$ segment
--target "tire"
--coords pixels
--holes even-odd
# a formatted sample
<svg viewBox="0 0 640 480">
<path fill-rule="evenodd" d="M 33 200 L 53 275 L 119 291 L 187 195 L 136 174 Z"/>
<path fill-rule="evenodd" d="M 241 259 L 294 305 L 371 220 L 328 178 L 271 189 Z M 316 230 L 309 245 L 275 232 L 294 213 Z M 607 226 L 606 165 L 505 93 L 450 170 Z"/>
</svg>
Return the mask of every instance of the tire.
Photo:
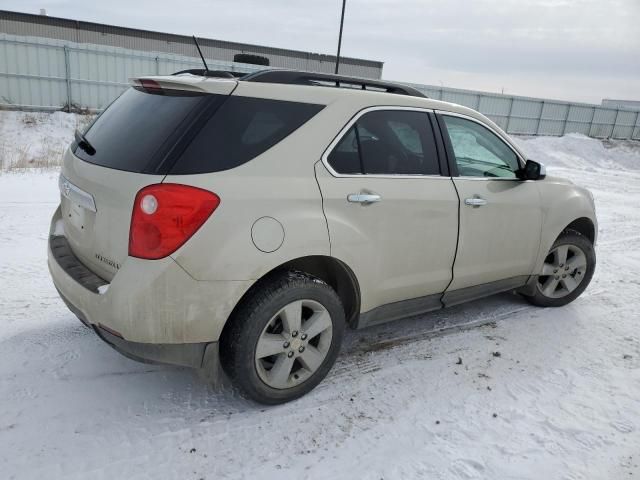
<svg viewBox="0 0 640 480">
<path fill-rule="evenodd" d="M 596 264 L 596 257 L 593 245 L 588 239 L 577 231 L 567 230 L 554 242 L 544 262 L 542 274 L 538 276 L 534 288 L 536 293 L 526 297 L 532 304 L 543 307 L 557 307 L 565 305 L 576 299 L 588 286 L 594 273 Z"/>
<path fill-rule="evenodd" d="M 268 58 L 262 56 L 250 54 L 246 54 L 240 53 L 242 54 L 235 54 L 233 62 L 241 63 L 257 65 L 265 66 L 269 66 L 270 62 Z"/>
<path fill-rule="evenodd" d="M 309 392 L 323 380 L 335 362 L 341 345 L 345 327 L 345 312 L 339 297 L 329 285 L 318 279 L 300 272 L 282 272 L 264 280 L 243 301 L 230 320 L 229 328 L 225 330 L 221 339 L 221 365 L 233 383 L 244 396 L 263 404 L 278 404 L 288 402 Z"/>
</svg>

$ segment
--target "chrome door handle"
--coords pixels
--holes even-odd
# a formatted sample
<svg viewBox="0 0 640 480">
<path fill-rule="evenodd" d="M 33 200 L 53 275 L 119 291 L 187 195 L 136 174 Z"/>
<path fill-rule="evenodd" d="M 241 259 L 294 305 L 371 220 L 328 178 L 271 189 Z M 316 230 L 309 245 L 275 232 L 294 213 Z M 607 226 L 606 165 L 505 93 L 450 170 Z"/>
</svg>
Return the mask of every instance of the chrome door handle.
<svg viewBox="0 0 640 480">
<path fill-rule="evenodd" d="M 365 193 L 360 193 L 356 194 L 349 194 L 347 197 L 347 201 L 353 203 L 359 203 L 365 205 L 378 202 L 382 200 L 381 196 L 377 194 Z"/>
<path fill-rule="evenodd" d="M 465 205 L 476 207 L 483 206 L 487 204 L 487 200 L 478 197 L 474 197 L 472 198 L 468 198 L 464 200 Z"/>
</svg>

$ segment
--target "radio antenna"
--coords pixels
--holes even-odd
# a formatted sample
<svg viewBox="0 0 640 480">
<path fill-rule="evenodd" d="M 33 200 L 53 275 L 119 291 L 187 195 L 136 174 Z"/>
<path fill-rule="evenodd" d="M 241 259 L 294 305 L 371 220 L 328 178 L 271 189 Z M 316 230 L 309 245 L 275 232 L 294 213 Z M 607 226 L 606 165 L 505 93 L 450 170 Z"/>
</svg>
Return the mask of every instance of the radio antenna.
<svg viewBox="0 0 640 480">
<path fill-rule="evenodd" d="M 342 5 L 342 9 L 340 25 L 339 33 L 338 46 L 336 58 L 335 69 L 336 76 L 339 72 L 340 56 L 343 30 L 344 18 L 345 12 L 346 0 L 343 0 Z"/>
<path fill-rule="evenodd" d="M 193 39 L 199 54 L 205 67 L 204 76 L 207 76 L 207 74 L 209 71 L 207 64 L 203 55 L 200 48 L 199 44 L 195 35 L 193 35 Z"/>
</svg>

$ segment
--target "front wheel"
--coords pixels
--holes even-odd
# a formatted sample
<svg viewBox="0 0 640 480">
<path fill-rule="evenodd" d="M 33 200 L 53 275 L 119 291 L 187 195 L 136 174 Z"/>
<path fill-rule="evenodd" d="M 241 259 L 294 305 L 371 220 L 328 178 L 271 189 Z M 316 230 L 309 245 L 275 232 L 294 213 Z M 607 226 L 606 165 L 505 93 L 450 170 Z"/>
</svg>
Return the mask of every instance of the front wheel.
<svg viewBox="0 0 640 480">
<path fill-rule="evenodd" d="M 594 272 L 596 263 L 595 251 L 591 242 L 584 236 L 577 232 L 569 230 L 565 232 L 554 242 L 544 262 L 542 271 L 537 280 L 534 295 L 527 297 L 530 302 L 538 306 L 551 307 L 563 306 L 576 299 L 586 288 L 590 282 Z"/>
<path fill-rule="evenodd" d="M 336 293 L 329 285 L 318 279 L 299 272 L 286 272 L 262 282 L 238 309 L 227 332 L 223 335 L 221 347 L 222 365 L 234 384 L 247 396 L 260 403 L 269 404 L 284 403 L 305 394 L 315 387 L 327 374 L 337 358 L 345 327 L 345 315 L 340 299 Z"/>
</svg>

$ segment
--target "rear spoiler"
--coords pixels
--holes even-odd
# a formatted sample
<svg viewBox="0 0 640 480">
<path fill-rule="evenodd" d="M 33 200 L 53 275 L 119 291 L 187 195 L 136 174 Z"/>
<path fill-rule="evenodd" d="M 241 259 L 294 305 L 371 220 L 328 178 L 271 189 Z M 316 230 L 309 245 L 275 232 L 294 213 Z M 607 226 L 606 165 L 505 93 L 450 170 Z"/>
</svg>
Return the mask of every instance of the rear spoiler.
<svg viewBox="0 0 640 480">
<path fill-rule="evenodd" d="M 197 92 L 230 94 L 237 84 L 237 81 L 233 78 L 219 78 L 211 79 L 207 81 L 208 77 L 201 77 L 190 75 L 182 76 L 156 76 L 133 78 L 129 78 L 129 83 L 135 87 L 141 87 L 151 92 L 155 91 L 158 92 L 162 90 L 179 90 Z"/>
</svg>

